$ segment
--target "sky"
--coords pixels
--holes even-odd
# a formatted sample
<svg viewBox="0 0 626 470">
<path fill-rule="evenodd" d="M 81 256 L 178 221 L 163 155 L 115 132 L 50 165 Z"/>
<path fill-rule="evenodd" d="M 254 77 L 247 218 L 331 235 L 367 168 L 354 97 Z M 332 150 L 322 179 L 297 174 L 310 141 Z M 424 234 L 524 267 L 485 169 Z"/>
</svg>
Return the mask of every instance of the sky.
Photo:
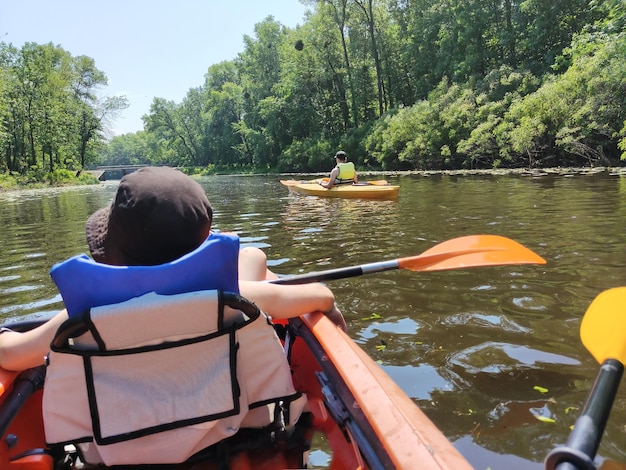
<svg viewBox="0 0 626 470">
<path fill-rule="evenodd" d="M 254 26 L 270 15 L 278 22 L 291 28 L 303 23 L 306 7 L 296 0 L 54 0 L 2 0 L 0 8 L 0 40 L 20 48 L 26 42 L 45 44 L 51 42 L 62 47 L 73 56 L 85 55 L 94 59 L 97 68 L 108 76 L 108 86 L 101 90 L 101 96 L 125 95 L 131 105 L 112 123 L 111 130 L 114 136 L 143 129 L 142 115 L 147 114 L 155 96 L 180 103 L 190 88 L 201 86 L 209 66 L 227 60 L 235 59 L 244 49 L 243 35 L 254 37 Z"/>
</svg>

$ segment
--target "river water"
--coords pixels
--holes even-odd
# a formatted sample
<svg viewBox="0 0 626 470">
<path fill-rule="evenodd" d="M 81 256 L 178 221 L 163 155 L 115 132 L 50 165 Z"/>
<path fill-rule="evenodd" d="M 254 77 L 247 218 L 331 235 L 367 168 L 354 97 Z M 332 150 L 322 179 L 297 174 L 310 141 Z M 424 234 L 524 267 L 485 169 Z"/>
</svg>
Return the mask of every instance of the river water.
<svg viewBox="0 0 626 470">
<path fill-rule="evenodd" d="M 470 234 L 495 234 L 510 237 L 542 255 L 548 264 L 493 267 L 425 273 L 395 271 L 330 282 L 348 323 L 349 333 L 419 405 L 476 469 L 540 469 L 546 453 L 554 446 L 565 442 L 599 367 L 579 339 L 580 320 L 593 298 L 605 289 L 626 285 L 626 177 L 602 173 L 582 176 L 546 175 L 535 177 L 512 175 L 389 175 L 386 179 L 401 186 L 399 198 L 393 201 L 323 199 L 292 194 L 274 177 L 213 176 L 200 179 L 215 209 L 215 230 L 238 232 L 243 244 L 264 248 L 275 273 L 294 274 L 416 255 L 445 240 Z M 63 307 L 47 272 L 55 262 L 87 251 L 83 229 L 87 215 L 110 202 L 118 182 L 112 181 L 96 186 L 0 193 L 0 320 L 47 317 Z M 603 470 L 626 469 L 626 384 L 621 386 L 598 454 Z M 312 463 L 322 468 L 328 457 L 322 444 L 312 455 Z"/>
</svg>

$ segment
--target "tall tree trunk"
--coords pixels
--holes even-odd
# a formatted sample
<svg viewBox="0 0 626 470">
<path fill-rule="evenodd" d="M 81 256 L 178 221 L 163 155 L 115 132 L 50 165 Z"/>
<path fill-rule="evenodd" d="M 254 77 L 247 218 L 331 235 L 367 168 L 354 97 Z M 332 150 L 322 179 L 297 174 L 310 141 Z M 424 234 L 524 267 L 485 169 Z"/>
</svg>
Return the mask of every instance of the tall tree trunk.
<svg viewBox="0 0 626 470">
<path fill-rule="evenodd" d="M 371 40 L 372 52 L 372 56 L 374 61 L 377 81 L 377 87 L 379 110 L 379 116 L 383 114 L 385 110 L 384 103 L 385 103 L 384 92 L 384 88 L 381 63 L 379 56 L 376 38 L 373 11 L 373 0 L 368 0 L 367 8 L 361 0 L 355 0 L 355 3 L 361 8 L 365 15 Z"/>
<path fill-rule="evenodd" d="M 517 67 L 516 46 L 516 38 L 515 33 L 512 22 L 512 4 L 511 0 L 504 0 L 505 15 L 506 27 L 508 43 L 509 60 L 509 64 L 513 67 Z"/>
<path fill-rule="evenodd" d="M 355 129 L 359 127 L 359 121 L 358 108 L 357 106 L 352 73 L 352 69 L 349 57 L 345 35 L 345 25 L 347 5 L 347 0 L 342 0 L 342 7 L 341 18 L 338 22 L 340 26 L 340 29 L 344 59 L 346 67 L 351 97 L 352 117 Z"/>
<path fill-rule="evenodd" d="M 344 130 L 347 130 L 350 126 L 350 113 L 347 104 L 346 92 L 344 82 L 342 78 L 336 71 L 332 61 L 327 59 L 328 66 L 332 72 L 333 80 L 339 96 L 339 103 L 342 114 L 344 125 Z M 355 121 L 356 123 L 356 116 Z"/>
<path fill-rule="evenodd" d="M 340 0 L 340 7 L 332 0 L 326 0 L 326 2 L 332 9 L 335 22 L 337 24 L 340 34 L 342 49 L 344 64 L 346 69 L 346 73 L 348 77 L 348 85 L 350 93 L 350 100 L 351 114 L 349 111 L 348 120 L 344 114 L 344 121 L 347 129 L 352 123 L 356 129 L 360 122 L 354 86 L 352 67 L 348 51 L 347 40 L 345 33 L 348 0 Z M 343 91 L 339 91 L 345 101 L 341 106 L 344 113 L 344 107 L 347 107 L 347 100 L 345 90 L 343 86 Z"/>
</svg>

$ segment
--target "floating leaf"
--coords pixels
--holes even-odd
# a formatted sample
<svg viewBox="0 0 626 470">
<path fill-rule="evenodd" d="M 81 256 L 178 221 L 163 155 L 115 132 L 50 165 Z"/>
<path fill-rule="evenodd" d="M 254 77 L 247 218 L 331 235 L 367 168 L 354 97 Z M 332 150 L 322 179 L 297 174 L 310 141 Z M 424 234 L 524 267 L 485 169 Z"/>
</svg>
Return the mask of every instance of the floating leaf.
<svg viewBox="0 0 626 470">
<path fill-rule="evenodd" d="M 551 418 L 544 416 L 538 415 L 534 415 L 537 420 L 548 423 L 555 423 L 556 421 L 552 418 Z"/>
<path fill-rule="evenodd" d="M 385 341 L 383 340 L 380 341 L 381 344 L 376 346 L 376 348 L 378 351 L 382 351 L 386 349 L 387 345 Z"/>
<path fill-rule="evenodd" d="M 570 407 L 565 408 L 565 413 L 568 414 L 571 412 L 574 412 L 579 410 L 579 408 L 574 406 L 570 406 Z"/>
<path fill-rule="evenodd" d="M 374 313 L 369 316 L 370 317 L 365 317 L 364 320 L 373 320 L 382 318 L 382 316 L 380 314 Z"/>
<path fill-rule="evenodd" d="M 416 341 L 415 344 L 418 345 L 422 345 L 423 343 L 423 341 Z"/>
<path fill-rule="evenodd" d="M 547 393 L 549 390 L 546 388 L 539 386 L 534 386 L 533 389 L 534 390 L 539 392 L 543 394 L 543 393 Z"/>
</svg>

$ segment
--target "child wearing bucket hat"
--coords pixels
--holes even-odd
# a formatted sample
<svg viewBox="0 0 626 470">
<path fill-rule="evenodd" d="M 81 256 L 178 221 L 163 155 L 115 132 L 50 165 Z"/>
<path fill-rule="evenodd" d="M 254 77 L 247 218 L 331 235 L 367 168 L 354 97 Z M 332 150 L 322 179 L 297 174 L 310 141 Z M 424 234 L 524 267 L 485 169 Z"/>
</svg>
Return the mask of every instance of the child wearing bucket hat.
<svg viewBox="0 0 626 470">
<path fill-rule="evenodd" d="M 95 212 L 86 222 L 86 236 L 91 256 L 99 263 L 117 266 L 156 266 L 176 260 L 199 247 L 210 236 L 213 211 L 210 203 L 200 184 L 180 171 L 166 167 L 145 167 L 123 177 L 111 205 Z M 278 319 L 294 317 L 313 311 L 323 311 L 345 331 L 345 322 L 334 302 L 334 295 L 326 286 L 316 283 L 301 285 L 278 285 L 259 281 L 276 277 L 267 267 L 265 254 L 257 248 L 245 248 L 240 251 L 238 262 L 239 292 L 272 317 Z M 67 311 L 63 310 L 38 328 L 22 333 L 4 330 L 0 336 L 0 366 L 9 370 L 21 370 L 43 364 L 52 339 L 59 326 L 69 317 Z"/>
</svg>

